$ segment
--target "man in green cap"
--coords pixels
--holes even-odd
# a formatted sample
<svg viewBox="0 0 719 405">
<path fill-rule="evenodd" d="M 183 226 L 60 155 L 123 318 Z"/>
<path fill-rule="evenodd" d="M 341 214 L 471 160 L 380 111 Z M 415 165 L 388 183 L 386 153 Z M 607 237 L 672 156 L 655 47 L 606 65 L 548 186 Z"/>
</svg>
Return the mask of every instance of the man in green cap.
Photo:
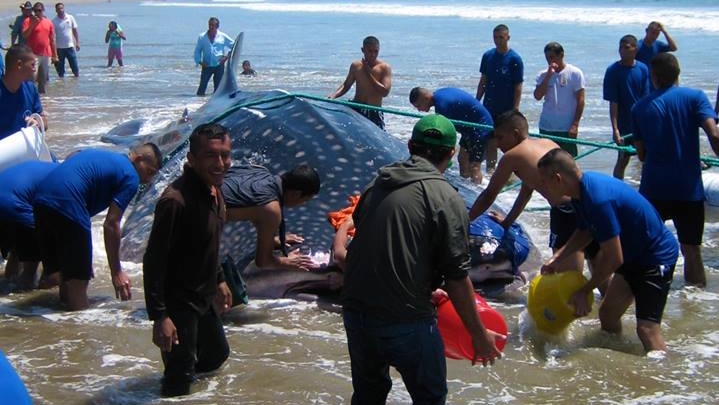
<svg viewBox="0 0 719 405">
<path fill-rule="evenodd" d="M 377 176 L 363 193 L 353 214 L 356 233 L 348 248 L 342 300 L 344 322 L 351 361 L 353 385 L 352 404 L 373 404 L 384 403 L 391 387 L 389 365 L 398 370 L 414 403 L 443 404 L 447 396 L 446 367 L 442 341 L 437 328 L 436 312 L 432 300 L 432 292 L 442 284 L 472 338 L 475 360 L 480 359 L 485 366 L 501 356 L 494 338 L 505 338 L 485 328 L 476 312 L 472 285 L 468 275 L 470 260 L 468 245 L 468 213 L 462 198 L 443 176 L 455 152 L 456 129 L 445 116 L 430 114 L 417 121 L 408 145 L 410 158 L 381 168 Z"/>
</svg>

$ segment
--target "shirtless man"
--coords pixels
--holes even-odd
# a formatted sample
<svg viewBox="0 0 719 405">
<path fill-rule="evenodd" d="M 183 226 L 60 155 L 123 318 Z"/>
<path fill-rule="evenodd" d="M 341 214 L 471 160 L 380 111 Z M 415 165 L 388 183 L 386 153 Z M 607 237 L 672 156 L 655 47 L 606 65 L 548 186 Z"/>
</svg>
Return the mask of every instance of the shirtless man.
<svg viewBox="0 0 719 405">
<path fill-rule="evenodd" d="M 519 193 L 512 207 L 506 217 L 502 218 L 498 213 L 492 213 L 493 217 L 500 222 L 504 229 L 508 229 L 517 218 L 529 201 L 534 190 L 538 191 L 553 207 L 550 214 L 551 229 L 550 246 L 554 251 L 558 250 L 574 231 L 576 220 L 573 213 L 564 213 L 554 207 L 569 204 L 570 200 L 566 198 L 562 200 L 554 201 L 550 200 L 540 181 L 537 165 L 539 159 L 551 150 L 559 147 L 557 143 L 548 139 L 529 139 L 528 134 L 528 124 L 526 119 L 517 109 L 500 114 L 496 119 L 494 134 L 499 148 L 503 154 L 488 185 L 475 201 L 469 213 L 470 221 L 478 217 L 490 207 L 513 173 L 522 180 L 522 185 Z M 583 269 L 583 255 L 581 251 L 576 253 L 570 269 Z M 563 242 L 561 244 L 553 243 L 557 241 Z"/>
<path fill-rule="evenodd" d="M 351 63 L 347 77 L 344 82 L 332 93 L 327 97 L 334 99 L 342 96 L 357 82 L 355 95 L 351 102 L 366 104 L 381 107 L 382 99 L 388 95 L 391 89 L 392 71 L 390 65 L 378 58 L 380 46 L 379 40 L 373 36 L 368 36 L 363 41 L 362 52 L 364 57 L 360 60 Z M 371 109 L 357 108 L 358 112 L 369 119 L 383 130 L 385 126 L 383 112 Z"/>
</svg>

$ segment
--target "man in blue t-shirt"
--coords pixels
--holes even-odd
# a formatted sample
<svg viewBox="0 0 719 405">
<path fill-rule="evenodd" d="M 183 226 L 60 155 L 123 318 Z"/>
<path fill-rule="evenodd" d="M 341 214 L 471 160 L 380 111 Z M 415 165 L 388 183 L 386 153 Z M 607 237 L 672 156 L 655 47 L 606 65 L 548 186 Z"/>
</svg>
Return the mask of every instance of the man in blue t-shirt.
<svg viewBox="0 0 719 405">
<path fill-rule="evenodd" d="M 552 200 L 566 195 L 572 198 L 572 205 L 577 213 L 578 227 L 564 247 L 558 250 L 542 268 L 542 273 L 552 273 L 565 267 L 564 261 L 569 255 L 586 246 L 594 239 L 599 242 L 601 252 L 594 261 L 594 266 L 591 278 L 571 296 L 569 303 L 575 307 L 575 316 L 586 316 L 592 309 L 586 297 L 603 282 L 612 277 L 599 310 L 599 316 L 602 329 L 612 333 L 618 333 L 622 330 L 621 317 L 634 300 L 637 323 L 636 331 L 646 351 L 667 350 L 660 328 L 661 320 L 678 255 L 678 244 L 652 205 L 632 188 L 620 180 L 598 173 L 582 172 L 570 154 L 558 147 L 544 155 L 537 164 L 541 180 L 547 187 Z"/>
<path fill-rule="evenodd" d="M 481 76 L 477 88 L 476 99 L 481 101 L 484 96 L 483 104 L 491 114 L 494 121 L 501 114 L 510 110 L 518 110 L 521 98 L 524 66 L 520 55 L 509 47 L 509 28 L 503 24 L 499 24 L 493 30 L 493 40 L 496 47 L 485 52 L 482 57 L 480 65 Z M 497 145 L 493 138 L 487 142 L 486 154 L 487 158 L 487 171 L 494 170 L 497 160 Z"/>
<path fill-rule="evenodd" d="M 631 109 L 638 100 L 650 93 L 650 87 L 649 70 L 645 64 L 636 60 L 637 40 L 633 35 L 624 35 L 619 42 L 619 50 L 620 60 L 609 66 L 605 73 L 603 85 L 603 98 L 610 102 L 610 118 L 614 142 L 621 146 L 633 146 L 632 138 L 625 139 L 622 137 L 632 134 Z M 629 162 L 631 154 L 619 151 L 613 173 L 616 178 L 623 179 L 625 169 Z"/>
<path fill-rule="evenodd" d="M 47 121 L 44 114 L 37 88 L 33 83 L 36 67 L 36 59 L 30 48 L 25 45 L 13 45 L 8 51 L 5 57 L 7 71 L 0 81 L 0 140 L 18 131 L 24 127 L 39 124 L 30 116 L 36 112 L 42 117 L 44 127 L 47 128 Z"/>
<path fill-rule="evenodd" d="M 134 148 L 129 155 L 96 149 L 83 150 L 68 158 L 39 184 L 33 203 L 33 209 L 44 268 L 44 278 L 57 273 L 61 275 L 60 290 L 60 299 L 71 311 L 88 308 L 87 286 L 93 276 L 92 261 L 91 217 L 108 208 L 103 227 L 106 252 L 116 296 L 123 300 L 131 299 L 131 280 L 121 267 L 119 253 L 121 237 L 121 219 L 124 211 L 137 191 L 139 184 L 147 184 L 160 168 L 162 157 L 156 145 L 148 143 Z"/>
<path fill-rule="evenodd" d="M 699 135 L 698 129 L 702 127 L 715 154 L 719 155 L 719 131 L 716 125 L 717 116 L 704 91 L 678 86 L 680 67 L 675 56 L 667 52 L 653 57 L 651 64 L 651 79 L 656 90 L 636 103 L 632 110 L 633 127 L 635 135 L 635 145 L 639 159 L 644 163 L 639 191 L 654 205 L 664 220 L 672 219 L 676 229 L 685 263 L 684 270 L 685 283 L 702 287 L 707 284 L 700 248 L 702 242 L 704 222 L 704 190 L 701 174 Z"/>
<path fill-rule="evenodd" d="M 37 185 L 53 170 L 59 165 L 59 163 L 31 160 L 7 168 L 0 172 L 0 183 L 4 189 L 0 196 L 0 249 L 4 257 L 8 259 L 5 268 L 5 278 L 14 279 L 19 275 L 18 282 L 22 288 L 35 288 L 35 276 L 40 256 L 35 230 L 32 203 Z"/>
<path fill-rule="evenodd" d="M 465 178 L 470 178 L 475 184 L 480 184 L 482 180 L 481 162 L 484 160 L 487 141 L 492 132 L 493 120 L 490 113 L 477 99 L 467 92 L 461 89 L 448 87 L 439 89 L 433 92 L 421 87 L 415 87 L 410 91 L 409 101 L 420 111 L 427 112 L 433 106 L 436 113 L 444 116 L 452 120 L 459 120 L 484 125 L 484 127 L 470 127 L 459 124 L 455 125 L 457 132 L 461 133 L 459 157 L 460 175 Z"/>
<path fill-rule="evenodd" d="M 645 31 L 645 35 L 640 44 L 636 57 L 636 59 L 649 66 L 653 57 L 660 53 L 677 51 L 678 47 L 673 39 L 660 22 L 652 21 L 647 27 Z M 658 37 L 662 32 L 667 42 L 659 41 Z"/>
</svg>

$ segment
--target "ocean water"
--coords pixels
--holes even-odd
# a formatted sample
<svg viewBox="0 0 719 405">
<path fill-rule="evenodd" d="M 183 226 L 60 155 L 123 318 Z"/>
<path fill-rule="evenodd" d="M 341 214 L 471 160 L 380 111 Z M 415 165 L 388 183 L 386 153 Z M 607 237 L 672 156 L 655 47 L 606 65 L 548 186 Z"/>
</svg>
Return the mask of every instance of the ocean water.
<svg viewBox="0 0 719 405">
<path fill-rule="evenodd" d="M 191 59 L 196 38 L 212 15 L 221 19 L 220 30 L 232 35 L 245 31 L 242 52 L 252 63 L 258 77 L 237 79 L 246 90 L 277 88 L 320 95 L 329 94 L 344 80 L 350 61 L 360 58 L 361 40 L 371 34 L 381 39 L 380 57 L 393 65 L 393 89 L 384 106 L 401 111 L 413 111 L 406 98 L 412 86 L 433 87 L 454 86 L 475 92 L 481 54 L 492 46 L 492 27 L 503 22 L 511 28 L 511 46 L 522 55 L 525 65 L 525 82 L 521 106 L 534 132 L 541 104 L 531 97 L 536 75 L 545 65 L 542 49 L 549 40 L 563 43 L 566 61 L 583 69 L 587 82 L 587 103 L 580 129 L 581 139 L 609 142 L 608 104 L 600 98 L 604 69 L 617 59 L 618 38 L 630 32 L 640 38 L 648 21 L 660 20 L 678 43 L 682 85 L 704 89 L 713 103 L 719 81 L 716 64 L 719 47 L 719 5 L 713 0 L 524 1 L 508 3 L 500 1 L 237 1 L 199 2 L 180 1 L 114 2 L 65 6 L 78 20 L 82 48 L 80 54 L 81 77 L 58 80 L 53 73 L 43 104 L 50 117 L 48 138 L 52 148 L 61 158 L 76 148 L 90 146 L 113 147 L 99 142 L 99 136 L 121 121 L 146 117 L 156 129 L 206 102 L 194 96 L 200 72 Z M 596 312 L 574 323 L 563 337 L 546 337 L 535 331 L 522 302 L 492 303 L 505 315 L 511 330 L 504 358 L 491 368 L 472 367 L 468 362 L 448 360 L 449 403 L 540 404 L 544 403 L 669 404 L 717 403 L 715 389 L 719 376 L 719 330 L 716 313 L 719 306 L 719 215 L 709 211 L 703 250 L 710 283 L 706 290 L 684 288 L 680 261 L 662 325 L 671 351 L 665 355 L 644 356 L 635 332 L 631 309 L 624 319 L 625 334 L 613 337 L 600 332 Z M 134 281 L 133 300 L 122 303 L 114 299 L 102 246 L 102 214 L 94 219 L 96 277 L 89 288 L 95 304 L 91 310 L 70 314 L 60 311 L 55 292 L 11 293 L 8 283 L 0 282 L 0 347 L 18 369 L 37 404 L 119 404 L 160 403 L 159 384 L 162 368 L 159 352 L 151 342 L 151 325 L 144 310 L 140 263 L 123 263 Z M 256 404 L 338 404 L 348 402 L 351 392 L 350 366 L 340 315 L 319 310 L 316 305 L 288 300 L 257 301 L 228 315 L 226 326 L 233 354 L 220 372 L 201 379 L 192 395 L 177 402 L 197 404 L 251 403 Z M 536 197 L 520 219 L 544 254 L 548 258 L 546 203 Z M 105 31 L 110 20 L 116 20 L 126 32 L 125 68 L 106 68 Z M 615 152 L 604 149 L 579 161 L 583 168 L 611 173 Z M 413 118 L 387 115 L 389 133 L 406 140 L 411 130 Z M 396 372 L 388 403 L 411 402 Z M 634 159 L 627 170 L 627 182 L 638 184 L 639 167 Z M 14 15 L 0 15 L 0 27 L 6 27 Z M 509 205 L 515 196 L 508 192 L 500 200 Z M 3 29 L 2 36 L 6 43 L 10 34 Z M 710 152 L 702 138 L 703 151 Z"/>
</svg>

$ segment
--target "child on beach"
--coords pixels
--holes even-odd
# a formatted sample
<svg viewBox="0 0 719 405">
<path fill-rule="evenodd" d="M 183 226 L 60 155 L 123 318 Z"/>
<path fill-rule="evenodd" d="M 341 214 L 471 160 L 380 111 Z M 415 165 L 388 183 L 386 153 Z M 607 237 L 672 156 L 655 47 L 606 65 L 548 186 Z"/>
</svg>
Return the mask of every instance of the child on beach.
<svg viewBox="0 0 719 405">
<path fill-rule="evenodd" d="M 108 45 L 108 62 L 107 67 L 111 67 L 113 63 L 113 59 L 117 59 L 119 66 L 123 66 L 122 41 L 127 39 L 122 29 L 115 21 L 111 21 L 108 26 L 108 31 L 106 32 L 105 41 Z"/>
</svg>

